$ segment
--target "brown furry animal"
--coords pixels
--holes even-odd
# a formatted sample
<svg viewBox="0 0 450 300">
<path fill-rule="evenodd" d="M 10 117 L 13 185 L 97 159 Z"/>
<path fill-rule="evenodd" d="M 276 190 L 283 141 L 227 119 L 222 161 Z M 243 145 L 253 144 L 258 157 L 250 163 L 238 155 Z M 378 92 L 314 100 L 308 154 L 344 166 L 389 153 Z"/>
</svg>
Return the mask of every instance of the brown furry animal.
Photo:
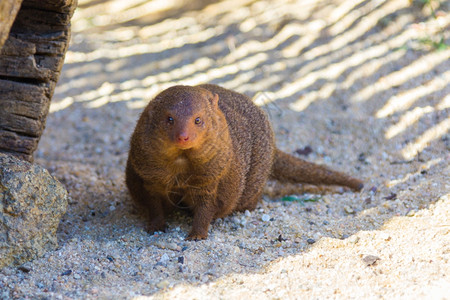
<svg viewBox="0 0 450 300">
<path fill-rule="evenodd" d="M 207 237 L 209 225 L 213 219 L 224 217 L 235 211 L 253 210 L 261 196 L 268 177 L 282 181 L 317 184 L 331 184 L 347 186 L 359 191 L 363 186 L 361 181 L 318 165 L 301 160 L 279 150 L 275 146 L 273 131 L 265 114 L 245 95 L 213 85 L 201 85 L 196 87 L 184 86 L 174 86 L 163 91 L 150 102 L 141 115 L 131 139 L 131 145 L 126 170 L 126 184 L 134 201 L 148 211 L 149 222 L 148 227 L 149 232 L 165 230 L 165 218 L 173 209 L 182 206 L 187 207 L 193 211 L 193 224 L 187 240 L 203 239 Z"/>
</svg>

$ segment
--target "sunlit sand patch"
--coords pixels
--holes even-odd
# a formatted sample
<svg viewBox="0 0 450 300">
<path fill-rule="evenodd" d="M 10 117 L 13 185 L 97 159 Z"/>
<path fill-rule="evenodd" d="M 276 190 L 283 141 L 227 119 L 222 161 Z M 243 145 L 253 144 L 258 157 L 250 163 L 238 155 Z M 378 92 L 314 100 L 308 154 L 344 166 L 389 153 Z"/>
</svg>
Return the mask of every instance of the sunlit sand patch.
<svg viewBox="0 0 450 300">
<path fill-rule="evenodd" d="M 307 33 L 307 27 L 303 25 L 294 23 L 285 26 L 274 36 L 270 39 L 266 41 L 262 42 L 256 40 L 252 40 L 239 45 L 236 50 L 229 54 L 223 59 L 228 63 L 232 63 L 236 61 L 254 53 L 263 52 L 268 51 L 274 49 L 282 43 L 288 39 L 301 33 Z"/>
<path fill-rule="evenodd" d="M 247 79 L 245 82 L 245 78 L 241 78 L 238 76 L 231 81 L 228 81 L 227 88 L 234 90 L 238 90 L 242 92 L 249 90 L 258 92 L 262 92 L 266 91 L 266 93 L 271 95 L 272 102 L 277 100 L 272 92 L 268 90 L 267 86 L 268 87 L 275 84 L 280 82 L 284 78 L 280 75 L 272 75 L 260 80 L 256 82 L 249 83 Z"/>
<path fill-rule="evenodd" d="M 190 17 L 181 17 L 176 19 L 170 19 L 164 20 L 158 23 L 142 27 L 138 32 L 138 36 L 143 39 L 148 39 L 146 38 L 152 37 L 159 36 L 171 31 L 177 31 L 188 27 L 195 26 L 199 24 L 196 18 Z"/>
<path fill-rule="evenodd" d="M 75 101 L 83 102 L 92 101 L 86 105 L 90 108 L 97 108 L 111 102 L 128 101 L 132 99 L 145 99 L 154 93 L 155 87 L 163 83 L 168 83 L 167 87 L 176 83 L 181 84 L 194 85 L 212 81 L 213 79 L 247 70 L 253 70 L 259 64 L 267 60 L 267 54 L 263 53 L 252 56 L 238 62 L 237 64 L 229 65 L 219 68 L 213 68 L 204 72 L 200 72 L 209 67 L 212 61 L 208 59 L 200 59 L 195 63 L 171 71 L 147 77 L 141 81 L 134 80 L 120 84 L 104 83 L 99 89 L 83 93 L 75 97 Z M 133 91 L 127 90 L 111 95 L 115 89 L 119 88 L 123 89 L 127 85 L 134 87 Z M 139 108 L 144 105 L 143 103 L 147 103 L 147 99 L 141 103 L 133 102 L 129 108 Z M 193 74 L 193 76 L 187 77 L 185 76 Z M 181 77 L 186 77 L 180 81 Z"/>
<path fill-rule="evenodd" d="M 214 65 L 214 60 L 204 57 L 195 61 L 191 64 L 186 65 L 178 69 L 175 69 L 168 72 L 162 72 L 156 75 L 146 77 L 140 82 L 140 86 L 146 87 L 156 83 L 162 81 L 163 79 L 167 81 L 174 81 L 181 78 L 186 77 L 192 76 L 194 74 L 206 71 Z"/>
<path fill-rule="evenodd" d="M 331 34 L 337 36 L 329 43 L 314 48 L 303 54 L 304 58 L 310 60 L 322 55 L 329 53 L 335 50 L 346 46 L 350 43 L 356 40 L 374 27 L 381 18 L 399 9 L 407 6 L 409 2 L 391 1 L 380 7 L 378 6 L 375 7 L 371 6 L 365 7 L 368 13 L 363 17 L 361 12 L 362 10 L 355 10 L 356 13 L 355 20 L 361 17 L 364 19 L 352 28 L 346 30 L 345 34 L 340 34 L 331 28 L 330 30 Z"/>
<path fill-rule="evenodd" d="M 420 176 L 422 172 L 428 170 L 435 165 L 439 164 L 444 159 L 440 158 L 437 158 L 427 162 L 421 166 L 417 172 L 408 173 L 404 176 L 402 178 L 389 181 L 385 186 L 390 187 L 390 188 L 407 181 L 411 178 L 416 176 Z"/>
<path fill-rule="evenodd" d="M 331 64 L 324 68 L 314 72 L 312 72 L 301 78 L 284 86 L 284 87 L 277 92 L 277 96 L 281 98 L 290 96 L 301 90 L 306 88 L 321 78 L 334 81 L 337 78 L 350 67 L 361 65 L 370 59 L 379 57 L 390 51 L 389 47 L 385 45 L 377 45 L 356 53 L 339 62 Z M 314 101 L 315 95 L 309 100 L 301 100 L 304 104 L 298 104 L 296 110 L 303 106 L 302 110 L 307 107 L 310 103 Z"/>
<path fill-rule="evenodd" d="M 365 1 L 363 0 L 356 0 L 354 1 L 344 1 L 330 13 L 328 21 L 331 24 L 339 22 L 337 21 L 342 21 L 339 23 L 348 24 L 349 22 L 350 21 L 344 22 L 343 21 L 343 17 L 344 19 L 347 15 L 353 22 L 356 20 L 352 19 L 351 13 L 354 8 L 363 2 Z M 342 28 L 339 28 L 339 32 L 342 32 Z"/>
<path fill-rule="evenodd" d="M 447 94 L 437 106 L 436 108 L 440 110 L 442 110 L 450 108 L 450 94 Z"/>
<path fill-rule="evenodd" d="M 268 55 L 265 53 L 259 53 L 255 55 L 250 56 L 245 59 L 238 61 L 236 64 L 226 65 L 208 70 L 203 73 L 198 73 L 191 77 L 183 80 L 187 84 L 193 85 L 202 83 L 206 82 L 210 82 L 215 79 L 224 77 L 227 75 L 236 74 L 240 72 L 248 70 L 252 70 L 258 65 L 262 63 L 268 59 Z"/>
<path fill-rule="evenodd" d="M 79 20 L 94 17 L 101 14 L 114 14 L 141 4 L 147 2 L 147 0 L 127 0 L 129 1 L 116 0 L 104 1 L 98 4 L 90 5 L 85 8 L 82 6 L 88 4 L 92 1 L 88 0 L 79 0 L 78 2 L 79 6 L 77 10 L 72 19 L 72 22 L 75 22 Z"/>
<path fill-rule="evenodd" d="M 75 32 L 79 32 L 94 27 L 105 26 L 123 23 L 151 14 L 154 14 L 169 9 L 182 6 L 185 1 L 179 0 L 154 0 L 150 1 L 140 0 L 124 1 L 116 0 L 92 6 L 86 9 L 79 9 L 74 15 L 72 22 L 72 30 Z"/>
<path fill-rule="evenodd" d="M 411 22 L 412 18 L 411 16 L 406 16 L 404 17 L 400 17 L 396 23 L 392 25 L 393 27 L 390 31 L 392 36 L 389 40 L 385 41 L 383 35 L 377 35 L 373 37 L 374 45 L 375 46 L 367 47 L 364 40 L 356 42 L 350 47 L 344 47 L 338 50 L 323 56 L 317 57 L 307 62 L 301 69 L 296 72 L 296 77 L 302 77 L 316 70 L 327 67 L 331 61 L 354 54 L 356 49 L 365 49 L 357 52 L 369 51 L 373 47 L 377 47 L 378 43 L 388 45 L 389 51 L 400 48 L 406 44 L 408 40 L 415 36 L 414 30 L 410 29 L 402 31 L 402 27 Z M 365 64 L 361 64 L 358 68 L 366 69 L 367 77 L 371 72 L 365 68 Z M 365 62 L 371 62 L 369 61 L 375 57 L 372 57 Z M 307 36 L 300 38 L 302 39 L 307 37 Z M 290 49 L 294 52 L 293 48 Z M 313 34 L 312 32 L 307 34 Z M 309 51 L 315 50 L 313 49 Z"/>
<path fill-rule="evenodd" d="M 403 84 L 409 80 L 420 75 L 428 72 L 440 64 L 446 61 L 450 58 L 450 49 L 445 51 L 433 52 L 425 55 L 408 65 L 398 71 L 393 72 L 386 76 L 381 78 L 373 84 L 364 88 L 355 94 L 352 98 L 353 101 L 358 102 L 363 102 L 368 100 L 376 94 L 381 92 Z"/>
<path fill-rule="evenodd" d="M 433 141 L 441 137 L 445 134 L 450 131 L 450 118 L 447 118 L 431 128 L 426 131 L 413 142 L 408 144 L 401 152 L 401 153 L 405 159 L 411 159 L 415 157 Z"/>
<path fill-rule="evenodd" d="M 157 43 L 149 43 L 137 44 L 119 48 L 120 49 L 108 49 L 104 48 L 95 50 L 89 53 L 73 51 L 67 51 L 65 63 L 70 64 L 81 62 L 90 62 L 97 59 L 106 58 L 113 60 L 142 54 L 163 52 L 169 49 L 181 47 L 187 44 L 194 44 L 206 41 L 207 40 L 222 33 L 224 28 L 220 27 L 210 28 L 187 35 L 179 36 L 172 39 L 163 39 Z"/>
<path fill-rule="evenodd" d="M 302 50 L 310 45 L 317 39 L 320 37 L 321 30 L 326 27 L 326 22 L 319 20 L 315 20 L 315 21 L 308 23 L 303 30 L 297 33 L 297 34 L 301 36 L 298 40 L 293 43 L 282 50 L 282 53 L 285 58 L 295 57 L 299 55 Z"/>
<path fill-rule="evenodd" d="M 74 103 L 74 99 L 71 97 L 67 97 L 62 100 L 58 102 L 52 102 L 50 106 L 49 113 L 53 113 L 64 109 L 68 107 Z"/>
<path fill-rule="evenodd" d="M 365 70 L 364 76 L 368 76 L 371 75 L 370 70 L 367 74 L 367 69 L 363 65 L 372 59 L 376 59 L 388 53 L 389 59 L 383 63 L 394 60 L 402 55 L 402 51 L 393 52 L 389 53 L 394 48 L 402 46 L 409 39 L 410 39 L 413 33 L 412 31 L 406 31 L 393 39 L 386 45 L 376 45 L 354 53 L 347 58 L 338 62 L 327 66 L 325 63 L 331 59 L 329 57 L 325 57 L 318 62 L 314 61 L 300 71 L 304 72 L 307 69 L 311 70 L 313 68 L 319 63 L 323 68 L 306 74 L 297 80 L 285 85 L 285 86 L 276 93 L 279 98 L 288 97 L 305 88 L 311 85 L 320 78 L 334 80 L 349 68 L 354 67 L 360 68 Z M 352 81 L 347 81 L 343 84 L 343 88 L 348 88 L 352 82 Z M 377 72 L 375 68 L 373 72 Z"/>
<path fill-rule="evenodd" d="M 336 83 L 332 82 L 328 82 L 328 83 L 322 86 L 320 90 L 310 92 L 295 102 L 289 105 L 290 109 L 300 112 L 306 109 L 310 104 L 319 99 L 325 99 L 331 96 L 331 95 L 336 89 Z"/>
<path fill-rule="evenodd" d="M 391 63 L 397 60 L 402 57 L 405 53 L 405 51 L 392 51 L 394 52 L 387 53 L 382 57 L 368 62 L 357 67 L 347 76 L 345 80 L 341 85 L 342 89 L 347 89 L 351 88 L 354 83 L 360 80 L 367 78 L 371 76 L 380 70 L 383 66 Z"/>
<path fill-rule="evenodd" d="M 403 132 L 409 127 L 416 123 L 420 118 L 426 114 L 430 113 L 434 111 L 434 108 L 430 106 L 425 106 L 427 107 L 417 107 L 411 111 L 406 112 L 401 118 L 397 124 L 393 125 L 386 130 L 385 137 L 386 139 L 390 139 Z"/>
<path fill-rule="evenodd" d="M 386 103 L 376 114 L 376 118 L 384 118 L 396 112 L 408 109 L 412 105 L 420 98 L 446 87 L 450 81 L 450 71 L 448 71 L 424 84 L 418 86 L 412 89 L 407 90 L 401 93 L 390 98 Z M 448 55 L 450 58 L 450 51 Z"/>
</svg>

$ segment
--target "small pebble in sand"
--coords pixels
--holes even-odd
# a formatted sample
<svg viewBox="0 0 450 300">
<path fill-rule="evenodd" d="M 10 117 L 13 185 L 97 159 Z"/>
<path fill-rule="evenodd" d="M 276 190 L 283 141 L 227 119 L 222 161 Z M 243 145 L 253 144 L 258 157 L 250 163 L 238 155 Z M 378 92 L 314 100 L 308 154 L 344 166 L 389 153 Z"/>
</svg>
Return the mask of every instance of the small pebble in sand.
<svg viewBox="0 0 450 300">
<path fill-rule="evenodd" d="M 353 235 L 354 236 L 350 236 L 348 239 L 349 242 L 353 244 L 355 244 L 361 239 L 357 236 Z"/>
<path fill-rule="evenodd" d="M 262 221 L 266 222 L 270 221 L 270 216 L 266 214 L 263 214 L 261 218 Z"/>
<path fill-rule="evenodd" d="M 164 253 L 161 257 L 159 261 L 159 262 L 164 263 L 168 262 L 170 259 L 168 255 L 166 254 L 168 253 Z"/>
<path fill-rule="evenodd" d="M 171 243 L 167 243 L 167 248 L 174 251 L 177 251 L 181 250 L 179 246 L 175 243 L 173 242 L 169 242 Z"/>
<path fill-rule="evenodd" d="M 355 214 L 355 211 L 349 206 L 345 206 L 344 209 L 344 211 L 348 214 Z"/>
<path fill-rule="evenodd" d="M 67 276 L 72 274 L 72 270 L 67 270 L 62 273 L 61 272 L 61 276 Z"/>
<path fill-rule="evenodd" d="M 395 200 L 397 198 L 397 194 L 396 194 L 392 192 L 391 191 L 390 195 L 387 196 L 382 199 L 391 200 Z"/>
<path fill-rule="evenodd" d="M 295 150 L 296 153 L 300 155 L 307 156 L 314 151 L 312 149 L 310 146 L 305 146 L 307 147 L 296 149 L 298 150 Z"/>
<path fill-rule="evenodd" d="M 411 210 L 405 215 L 408 217 L 413 217 L 416 213 L 416 211 L 415 210 Z"/>
<path fill-rule="evenodd" d="M 18 269 L 19 270 L 25 273 L 29 273 L 31 270 L 31 268 L 27 266 L 23 265 L 21 266 L 19 266 Z"/>
<path fill-rule="evenodd" d="M 374 255 L 367 255 L 362 258 L 362 259 L 364 263 L 368 266 L 374 265 L 379 259 L 380 261 L 380 258 Z"/>
<path fill-rule="evenodd" d="M 164 280 L 160 282 L 156 285 L 157 287 L 158 288 L 163 289 L 169 286 L 170 282 L 168 280 Z"/>
</svg>

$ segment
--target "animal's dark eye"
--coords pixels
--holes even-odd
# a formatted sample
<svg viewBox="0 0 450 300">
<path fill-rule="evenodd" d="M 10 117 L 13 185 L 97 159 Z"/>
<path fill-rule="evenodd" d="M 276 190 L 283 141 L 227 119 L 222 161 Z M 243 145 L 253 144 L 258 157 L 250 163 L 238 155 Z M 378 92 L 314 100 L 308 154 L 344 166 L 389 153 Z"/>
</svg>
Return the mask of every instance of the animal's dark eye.
<svg viewBox="0 0 450 300">
<path fill-rule="evenodd" d="M 174 121 L 173 117 L 170 117 L 170 115 L 167 119 L 167 121 L 169 124 L 173 124 L 174 122 Z"/>
<path fill-rule="evenodd" d="M 198 125 L 202 123 L 201 119 L 198 117 L 195 119 L 195 124 Z"/>
</svg>

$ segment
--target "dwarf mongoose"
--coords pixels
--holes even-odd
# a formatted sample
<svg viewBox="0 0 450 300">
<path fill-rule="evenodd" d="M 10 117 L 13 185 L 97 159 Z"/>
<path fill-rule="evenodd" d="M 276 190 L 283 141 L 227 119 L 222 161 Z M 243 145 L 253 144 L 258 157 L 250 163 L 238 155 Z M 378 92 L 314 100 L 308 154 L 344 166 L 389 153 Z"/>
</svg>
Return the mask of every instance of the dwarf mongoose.
<svg viewBox="0 0 450 300">
<path fill-rule="evenodd" d="M 264 112 L 245 95 L 213 85 L 206 84 L 193 87 L 189 86 L 174 86 L 163 91 L 150 102 L 143 112 L 132 135 L 126 170 L 126 184 L 134 201 L 147 210 L 149 219 L 148 228 L 149 232 L 165 230 L 165 218 L 173 209 L 183 206 L 189 208 L 193 213 L 193 224 L 187 239 L 192 240 L 207 238 L 209 225 L 213 219 L 226 216 L 235 211 L 251 210 L 255 208 L 268 178 L 297 183 L 325 184 L 346 186 L 359 191 L 363 186 L 361 181 L 352 177 L 300 159 L 276 149 L 273 130 Z"/>
</svg>

